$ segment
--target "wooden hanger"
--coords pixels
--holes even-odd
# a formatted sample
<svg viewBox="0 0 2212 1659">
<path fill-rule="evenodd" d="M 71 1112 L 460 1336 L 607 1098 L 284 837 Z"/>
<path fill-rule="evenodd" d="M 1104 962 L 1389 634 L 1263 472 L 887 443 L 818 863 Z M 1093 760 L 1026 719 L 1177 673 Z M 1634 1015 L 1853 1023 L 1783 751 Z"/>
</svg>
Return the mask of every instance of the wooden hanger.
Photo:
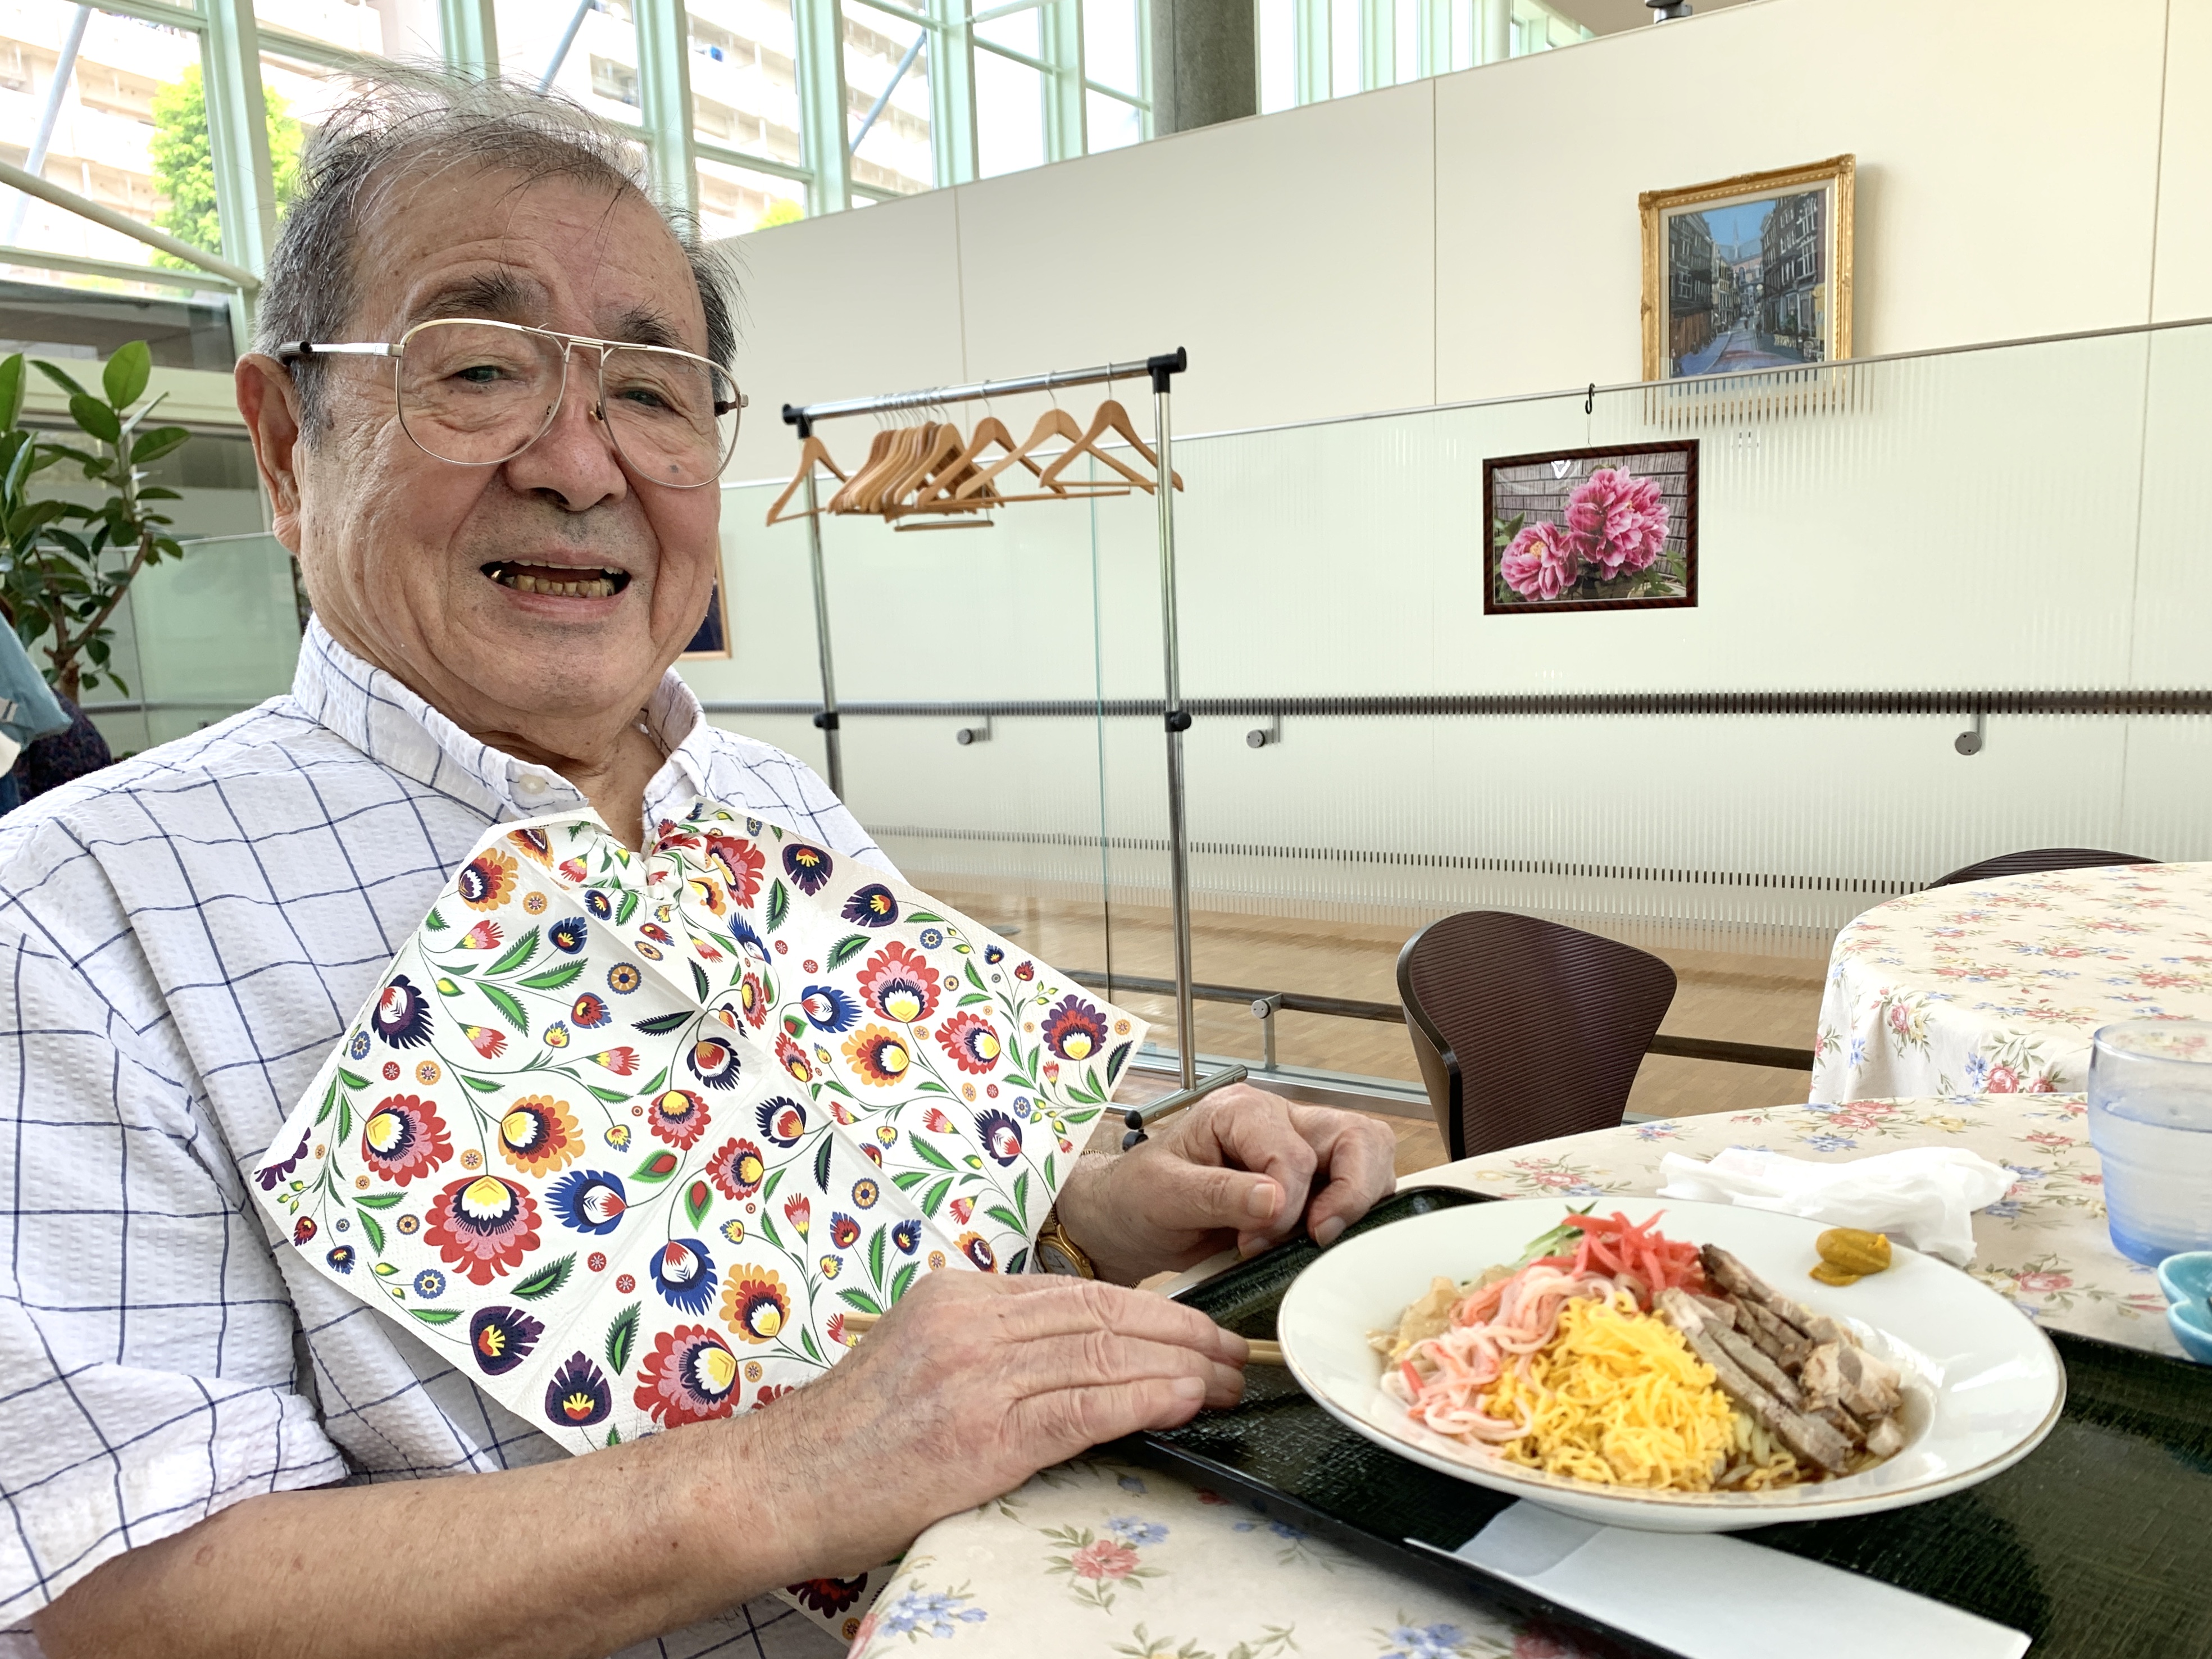
<svg viewBox="0 0 2212 1659">
<path fill-rule="evenodd" d="M 887 517 L 897 516 L 914 491 L 924 488 L 963 451 L 963 444 L 958 428 L 948 422 L 933 422 L 926 428 L 916 462 L 897 475 L 883 489 L 879 510 Z"/>
<path fill-rule="evenodd" d="M 894 511 L 900 515 L 918 512 L 975 512 L 998 499 L 998 493 L 986 483 L 971 499 L 954 501 L 956 491 L 975 476 L 977 463 L 987 450 L 995 444 L 1011 458 L 1018 459 L 1018 448 L 1010 430 L 996 416 L 987 415 L 977 425 L 966 445 L 921 487 L 914 501 Z M 1034 462 L 1024 462 L 1033 474 L 1042 472 Z"/>
<path fill-rule="evenodd" d="M 954 493 L 955 500 L 971 500 L 1008 468 L 1018 462 L 1037 472 L 1033 453 L 1053 436 L 1065 438 L 1072 444 L 1080 444 L 1083 430 L 1066 412 L 1055 404 L 1042 413 L 1028 439 L 1018 449 L 961 485 Z M 1127 488 L 1109 484 L 1052 484 L 1041 494 L 1002 496 L 999 499 L 1007 502 L 1077 498 L 1089 495 L 1127 494 Z M 1103 457 L 1114 470 L 1149 489 L 1150 484 L 1139 475 L 1109 458 Z M 1050 468 L 1038 474 L 1040 484 L 1047 483 Z"/>
<path fill-rule="evenodd" d="M 804 441 L 798 466 L 791 481 L 767 512 L 766 525 L 772 526 L 782 520 L 783 510 L 805 483 L 818 463 L 842 482 L 847 476 L 839 469 L 821 440 L 810 432 Z M 788 515 L 793 520 L 810 516 L 805 511 Z"/>
<path fill-rule="evenodd" d="M 866 456 L 842 489 L 834 494 L 823 510 L 832 513 L 849 511 L 848 500 L 857 484 L 882 464 L 892 434 L 891 428 L 883 428 L 876 432 Z"/>
<path fill-rule="evenodd" d="M 1091 423 L 1075 443 L 1048 466 L 1038 482 L 1045 489 L 1054 489 L 1060 472 L 1079 455 L 1087 453 L 1097 459 L 1150 494 L 1155 490 L 1159 459 L 1134 430 L 1124 405 L 1109 398 L 1096 410 Z M 1119 435 L 1154 469 L 1154 479 L 1147 479 L 1097 447 L 1097 441 L 1109 433 Z M 1175 489 L 1183 488 L 1179 474 L 1173 481 Z"/>
<path fill-rule="evenodd" d="M 869 465 L 859 471 L 833 501 L 830 510 L 842 514 L 868 514 L 878 511 L 874 500 L 882 486 L 895 471 L 905 465 L 913 443 L 922 428 L 914 427 L 887 429 L 881 453 Z"/>
</svg>

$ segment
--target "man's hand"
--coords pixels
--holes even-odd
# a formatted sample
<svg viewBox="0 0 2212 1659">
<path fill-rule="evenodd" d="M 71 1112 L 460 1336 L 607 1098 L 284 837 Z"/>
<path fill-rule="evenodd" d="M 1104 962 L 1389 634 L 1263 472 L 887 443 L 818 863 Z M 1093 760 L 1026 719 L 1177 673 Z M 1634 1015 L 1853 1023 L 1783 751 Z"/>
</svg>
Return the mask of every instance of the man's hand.
<svg viewBox="0 0 2212 1659">
<path fill-rule="evenodd" d="M 763 1413 L 759 1427 L 788 1435 L 822 1507 L 812 1525 L 842 1572 L 859 1571 L 898 1553 L 930 1522 L 1009 1492 L 1036 1472 L 1126 1434 L 1182 1425 L 1204 1407 L 1232 1406 L 1241 1395 L 1247 1344 L 1195 1310 L 1154 1295 L 1074 1279 L 942 1272 L 925 1277 L 834 1370 Z"/>
<path fill-rule="evenodd" d="M 1302 1226 L 1325 1248 L 1394 1188 L 1395 1138 L 1384 1125 L 1357 1114 L 1297 1104 L 1243 1085 L 1216 1091 L 1166 1123 L 1158 1133 L 1126 1154 L 1086 1156 L 1066 1182 L 1058 1198 L 1059 1218 L 1105 1278 L 1132 1284 L 1151 1273 L 1188 1267 L 1232 1245 L 1249 1256 L 1293 1234 Z"/>
<path fill-rule="evenodd" d="M 775 1585 L 866 1571 L 904 1549 L 930 1522 L 1014 1489 L 1036 1471 L 1130 1432 L 1181 1425 L 1206 1404 L 1230 1406 L 1240 1396 L 1246 1344 L 1192 1309 L 1147 1294 L 1087 1281 L 951 1271 L 927 1275 L 832 1371 L 759 1411 L 661 1433 L 594 1454 L 494 1474 L 261 1495 L 106 1562 L 35 1617 L 36 1634 L 52 1659 L 194 1659 L 250 1653 L 269 1659 L 562 1659 L 604 1654 L 713 1616 Z"/>
</svg>

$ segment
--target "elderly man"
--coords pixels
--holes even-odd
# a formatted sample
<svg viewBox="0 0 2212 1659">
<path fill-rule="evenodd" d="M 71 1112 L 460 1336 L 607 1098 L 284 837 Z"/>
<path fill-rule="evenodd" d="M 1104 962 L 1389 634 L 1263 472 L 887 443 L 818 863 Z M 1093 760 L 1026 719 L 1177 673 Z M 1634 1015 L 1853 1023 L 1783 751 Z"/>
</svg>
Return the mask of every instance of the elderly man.
<svg viewBox="0 0 2212 1659">
<path fill-rule="evenodd" d="M 702 254 L 665 222 L 627 172 L 621 144 L 562 108 L 498 88 L 422 80 L 380 88 L 332 118 L 308 160 L 262 296 L 259 346 L 236 376 L 278 537 L 297 556 L 315 607 L 292 695 L 40 799 L 0 830 L 0 931 L 12 1030 L 0 1053 L 9 1192 L 0 1468 L 14 1521 L 0 1549 L 9 1644 L 52 1656 L 574 1654 L 723 1652 L 746 1631 L 743 1603 L 774 1585 L 859 1571 L 896 1554 L 924 1528 L 1092 1444 L 1236 1398 L 1244 1346 L 1192 1311 L 1121 1286 L 1235 1243 L 1253 1250 L 1304 1226 L 1326 1244 L 1389 1186 L 1391 1139 L 1375 1124 L 1243 1090 L 1219 1095 L 1129 1157 L 1085 1160 L 1063 1186 L 1057 1216 L 1099 1279 L 929 1275 L 854 1356 L 775 1407 L 573 1459 L 377 1315 L 272 1248 L 246 1185 L 275 1130 L 447 874 L 489 823 L 587 803 L 629 844 L 701 793 L 776 820 L 851 858 L 889 864 L 811 770 L 786 755 L 710 726 L 671 665 L 702 616 L 718 568 L 716 472 L 653 451 L 608 354 L 618 343 L 672 349 L 726 366 L 734 348 L 727 307 Z M 455 319 L 503 334 L 512 352 L 439 368 L 456 399 L 537 373 L 551 389 L 521 430 L 497 429 L 439 405 L 421 361 L 382 348 Z"/>
</svg>

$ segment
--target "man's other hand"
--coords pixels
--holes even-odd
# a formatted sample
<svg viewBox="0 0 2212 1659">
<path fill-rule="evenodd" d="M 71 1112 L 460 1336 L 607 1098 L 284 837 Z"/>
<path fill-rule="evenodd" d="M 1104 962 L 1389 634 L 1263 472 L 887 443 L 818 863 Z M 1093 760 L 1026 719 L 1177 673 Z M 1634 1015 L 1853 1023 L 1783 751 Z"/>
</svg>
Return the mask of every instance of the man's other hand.
<svg viewBox="0 0 2212 1659">
<path fill-rule="evenodd" d="M 1233 1085 L 1206 1097 L 1126 1154 L 1086 1156 L 1065 1183 L 1057 1203 L 1060 1219 L 1104 1277 L 1128 1284 L 1160 1271 L 1186 1267 L 1232 1245 L 1248 1257 L 1304 1229 L 1325 1248 L 1393 1188 L 1395 1140 L 1387 1126 L 1358 1114 L 1298 1104 L 1247 1085 Z"/>
</svg>

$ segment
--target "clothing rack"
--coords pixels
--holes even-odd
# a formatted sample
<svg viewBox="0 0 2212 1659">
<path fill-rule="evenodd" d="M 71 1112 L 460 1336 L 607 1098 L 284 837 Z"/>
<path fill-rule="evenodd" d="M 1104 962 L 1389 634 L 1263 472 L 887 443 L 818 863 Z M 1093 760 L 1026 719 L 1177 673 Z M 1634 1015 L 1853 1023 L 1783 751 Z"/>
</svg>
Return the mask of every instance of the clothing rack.
<svg viewBox="0 0 2212 1659">
<path fill-rule="evenodd" d="M 1173 352 L 1124 362 L 878 396 L 783 406 L 781 416 L 804 441 L 820 420 L 932 407 L 1138 378 L 1149 379 L 1152 393 L 1158 481 L 1157 494 L 1164 687 L 1164 720 L 1166 750 L 1176 1000 L 1182 1103 L 1244 1075 L 1243 1068 L 1229 1068 L 1200 1083 L 1195 1069 L 1196 1043 L 1182 736 L 1192 723 L 1180 690 L 1170 397 L 1171 377 L 1188 369 L 1187 352 L 1179 347 Z M 841 743 L 816 477 L 810 466 L 805 489 L 823 704 L 812 720 L 824 735 L 830 785 L 843 798 Z"/>
</svg>

